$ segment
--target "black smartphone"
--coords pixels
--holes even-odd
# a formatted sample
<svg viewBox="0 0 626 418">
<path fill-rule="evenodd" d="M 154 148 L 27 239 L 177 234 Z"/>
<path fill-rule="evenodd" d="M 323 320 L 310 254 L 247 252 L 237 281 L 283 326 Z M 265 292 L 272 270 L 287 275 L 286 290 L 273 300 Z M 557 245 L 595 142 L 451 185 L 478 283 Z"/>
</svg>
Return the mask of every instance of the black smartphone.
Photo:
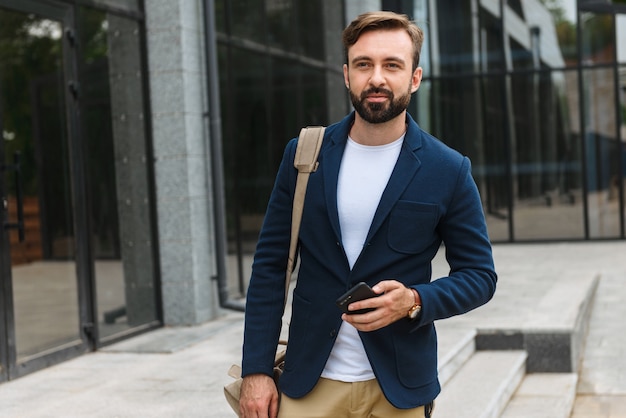
<svg viewBox="0 0 626 418">
<path fill-rule="evenodd" d="M 336 301 L 337 306 L 345 313 L 350 314 L 360 314 L 369 312 L 375 309 L 373 308 L 369 308 L 352 311 L 347 310 L 350 303 L 370 298 L 380 296 L 372 290 L 370 286 L 363 282 L 360 282 L 353 287 L 340 297 Z"/>
</svg>

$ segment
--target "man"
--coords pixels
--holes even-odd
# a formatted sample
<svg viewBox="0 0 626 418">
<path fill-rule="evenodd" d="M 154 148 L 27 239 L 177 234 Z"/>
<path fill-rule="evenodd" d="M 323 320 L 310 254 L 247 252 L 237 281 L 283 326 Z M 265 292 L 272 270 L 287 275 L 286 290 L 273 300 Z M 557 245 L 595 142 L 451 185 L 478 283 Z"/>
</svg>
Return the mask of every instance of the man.
<svg viewBox="0 0 626 418">
<path fill-rule="evenodd" d="M 284 274 L 288 253 L 292 202 L 297 172 L 293 167 L 295 139 L 287 145 L 270 200 L 257 248 L 247 299 L 243 354 L 243 380 L 240 404 L 242 417 L 428 417 L 438 391 L 435 320 L 462 314 L 487 302 L 495 292 L 496 276 L 480 198 L 470 172 L 469 160 L 420 129 L 406 111 L 410 98 L 420 85 L 422 70 L 418 65 L 423 36 L 421 30 L 404 16 L 389 12 L 374 12 L 358 16 L 343 32 L 346 55 L 344 77 L 355 111 L 326 130 L 317 171 L 310 176 L 299 238 L 300 267 L 293 300 L 285 369 L 280 381 L 281 399 L 270 376 L 283 313 Z M 355 284 L 364 281 L 380 296 L 349 304 L 349 310 L 375 308 L 365 314 L 341 314 L 334 301 Z M 431 262 L 443 241 L 450 266 L 450 275 L 431 282 Z"/>
</svg>

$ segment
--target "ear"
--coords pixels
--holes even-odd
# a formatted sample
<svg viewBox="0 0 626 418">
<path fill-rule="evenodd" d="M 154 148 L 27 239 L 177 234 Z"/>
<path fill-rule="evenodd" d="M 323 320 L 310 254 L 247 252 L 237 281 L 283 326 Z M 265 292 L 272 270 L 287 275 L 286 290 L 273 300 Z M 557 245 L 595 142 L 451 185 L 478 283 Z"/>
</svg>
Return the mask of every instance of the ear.
<svg viewBox="0 0 626 418">
<path fill-rule="evenodd" d="M 412 76 L 411 83 L 411 93 L 413 93 L 418 90 L 419 87 L 421 83 L 423 72 L 422 68 L 421 67 L 417 67 L 414 72 Z"/>
<path fill-rule="evenodd" d="M 348 71 L 348 66 L 349 65 L 345 64 L 343 66 L 344 81 L 346 88 L 350 89 L 349 88 L 350 84 L 349 80 Z"/>
</svg>

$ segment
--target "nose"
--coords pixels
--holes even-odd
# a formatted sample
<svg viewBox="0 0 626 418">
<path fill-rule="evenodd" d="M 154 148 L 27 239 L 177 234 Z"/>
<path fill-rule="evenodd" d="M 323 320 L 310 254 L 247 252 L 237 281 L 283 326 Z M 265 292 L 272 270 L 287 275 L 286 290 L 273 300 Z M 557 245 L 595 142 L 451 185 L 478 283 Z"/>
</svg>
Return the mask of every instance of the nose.
<svg viewBox="0 0 626 418">
<path fill-rule="evenodd" d="M 382 71 L 382 67 L 380 66 L 375 66 L 373 69 L 369 82 L 372 86 L 377 87 L 379 87 L 385 84 L 385 79 Z"/>
</svg>

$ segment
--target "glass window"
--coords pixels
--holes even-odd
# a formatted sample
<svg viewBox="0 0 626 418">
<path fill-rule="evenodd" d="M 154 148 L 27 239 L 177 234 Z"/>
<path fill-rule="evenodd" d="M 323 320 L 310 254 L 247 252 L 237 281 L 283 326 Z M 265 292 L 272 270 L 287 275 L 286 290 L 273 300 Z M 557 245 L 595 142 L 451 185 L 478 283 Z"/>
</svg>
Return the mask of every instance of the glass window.
<svg viewBox="0 0 626 418">
<path fill-rule="evenodd" d="M 90 204 L 95 277 L 97 289 L 99 330 L 102 339 L 130 328 L 157 320 L 154 256 L 150 221 L 151 217 L 145 128 L 139 27 L 135 21 L 87 8 L 80 8 L 78 18 L 82 47 L 79 62 L 79 73 L 81 88 L 81 117 L 82 137 L 85 144 Z"/>
<path fill-rule="evenodd" d="M 617 50 L 617 62 L 621 64 L 626 64 L 626 15 L 616 15 L 616 28 Z"/>
<path fill-rule="evenodd" d="M 274 137 L 270 124 L 271 110 L 268 106 L 269 84 L 268 59 L 261 54 L 233 47 L 230 51 L 230 59 L 227 63 L 228 84 L 221 91 L 223 101 L 223 117 L 226 121 L 223 140 L 228 221 L 227 227 L 229 242 L 236 243 L 240 252 L 249 253 L 253 252 L 277 166 L 276 158 L 268 151 L 268 139 Z"/>
<path fill-rule="evenodd" d="M 413 94 L 411 103 L 409 107 L 409 111 L 420 127 L 428 132 L 434 132 L 432 126 L 432 120 L 430 103 L 433 96 L 432 86 L 433 84 L 430 79 L 423 79 L 420 84 L 418 91 Z"/>
<path fill-rule="evenodd" d="M 531 42 L 529 46 L 527 47 L 519 43 L 513 38 L 509 39 L 511 51 L 512 70 L 531 69 L 534 67 L 540 68 L 540 58 L 538 41 L 534 40 L 539 36 L 533 34 L 539 34 L 539 28 L 535 27 L 536 30 L 531 31 Z"/>
<path fill-rule="evenodd" d="M 510 9 L 515 12 L 518 16 L 522 18 L 524 17 L 524 13 L 520 0 L 507 0 L 507 4 Z"/>
<path fill-rule="evenodd" d="M 507 167 L 509 163 L 509 148 L 507 131 L 507 118 L 505 100 L 505 79 L 501 76 L 485 76 L 480 79 L 480 89 L 478 96 L 480 103 L 480 113 L 478 117 L 481 123 L 481 129 L 477 131 L 476 135 L 482 142 L 481 146 L 483 155 L 481 159 L 473 162 L 473 172 L 483 199 L 486 218 L 490 239 L 496 241 L 506 241 L 510 239 L 509 226 L 510 219 L 509 204 L 511 197 L 510 177 Z"/>
<path fill-rule="evenodd" d="M 626 121 L 626 66 L 615 68 L 615 56 L 622 65 L 626 60 L 626 18 L 621 15 L 591 13 L 591 1 L 581 5 L 585 12 L 577 12 L 577 0 L 454 2 L 431 2 L 425 21 L 429 22 L 432 68 L 412 104 L 421 125 L 472 159 L 473 172 L 483 198 L 490 236 L 493 240 L 584 239 L 588 230 L 590 239 L 618 237 L 625 226 L 620 225 L 620 211 L 625 209 L 620 197 L 625 195 L 623 181 L 626 176 Z M 596 3 L 592 6 L 606 12 L 613 6 Z M 580 80 L 578 67 L 581 62 L 588 68 Z M 578 23 L 584 39 L 577 39 Z M 479 5 L 473 15 L 469 4 Z M 621 102 L 621 109 L 615 109 L 615 102 Z"/>
<path fill-rule="evenodd" d="M 473 46 L 473 41 L 477 35 L 472 24 L 473 20 L 466 17 L 471 15 L 469 0 L 462 2 L 446 0 L 437 2 L 436 23 L 433 27 L 437 29 L 437 38 L 436 43 L 439 49 L 433 49 L 432 54 L 433 73 L 438 74 L 461 73 L 477 70 L 475 66 L 478 55 Z M 433 67 L 437 62 L 438 68 Z"/>
<path fill-rule="evenodd" d="M 622 169 L 621 178 L 621 182 L 623 190 L 622 199 L 623 197 L 622 206 L 624 210 L 623 218 L 626 222 L 626 66 L 621 66 L 619 69 L 619 84 L 620 88 L 619 93 L 620 98 L 619 102 L 620 110 L 619 108 L 620 118 L 620 130 L 621 158 Z"/>
<path fill-rule="evenodd" d="M 288 140 L 298 134 L 297 127 L 301 116 L 303 95 L 301 87 L 302 80 L 301 68 L 295 61 L 291 60 L 276 58 L 271 58 L 271 64 L 272 72 L 271 95 L 272 99 L 271 106 L 272 129 L 273 134 L 268 140 L 267 148 L 272 150 L 271 155 L 266 159 L 272 162 L 271 166 L 274 171 L 278 168 L 284 147 Z M 275 174 L 275 171 L 267 173 L 270 179 Z"/>
<path fill-rule="evenodd" d="M 613 62 L 615 49 L 614 36 L 615 24 L 613 15 L 607 14 L 598 14 L 587 12 L 583 12 L 581 18 L 582 32 L 582 59 L 583 65 L 604 64 Z"/>
<path fill-rule="evenodd" d="M 320 125 L 326 123 L 326 104 L 327 100 L 326 93 L 326 78 L 323 70 L 302 65 L 303 79 L 303 108 L 302 125 Z"/>
<path fill-rule="evenodd" d="M 522 2 L 527 9 L 527 16 L 526 21 L 531 33 L 531 43 L 536 43 L 543 65 L 552 68 L 568 67 L 577 65 L 577 36 L 576 27 L 577 23 L 576 0 L 549 0 L 540 2 Z"/>
<path fill-rule="evenodd" d="M 419 106 L 418 120 L 423 129 L 427 129 L 448 145 L 472 159 L 472 171 L 483 198 L 491 240 L 508 240 L 509 235 L 508 228 L 509 182 L 507 174 L 507 146 L 505 130 L 506 115 L 503 110 L 503 77 L 495 77 L 465 76 L 467 77 L 444 77 L 422 83 L 415 99 Z"/>
<path fill-rule="evenodd" d="M 508 36 L 511 53 L 512 69 L 535 68 L 546 68 L 560 69 L 564 67 L 577 65 L 576 42 L 576 25 L 575 0 L 569 0 L 565 1 L 553 0 L 544 2 L 509 2 L 509 8 L 505 10 L 506 15 L 505 24 L 505 30 Z"/>
<path fill-rule="evenodd" d="M 616 33 L 617 42 L 618 82 L 620 128 L 619 127 L 621 150 L 621 174 L 622 196 L 622 205 L 624 212 L 622 216 L 626 223 L 626 14 L 616 16 L 617 34 Z"/>
<path fill-rule="evenodd" d="M 423 70 L 423 77 L 428 77 L 432 75 L 431 62 L 431 44 L 436 40 L 431 37 L 434 36 L 431 25 L 428 24 L 428 12 L 427 1 L 421 0 L 414 3 L 413 19 L 418 26 L 420 27 L 424 34 L 424 41 L 421 49 L 419 66 L 421 66 Z"/>
<path fill-rule="evenodd" d="M 299 34 L 301 52 L 310 57 L 322 60 L 325 60 L 324 36 L 325 32 L 323 29 L 326 24 L 322 16 L 323 6 L 321 0 L 308 0 L 306 1 L 297 1 L 298 16 L 297 21 L 297 26 Z M 338 32 L 332 41 L 340 43 L 342 38 Z M 293 0 L 295 4 L 297 0 Z M 323 7 L 329 7 L 328 5 Z"/>
<path fill-rule="evenodd" d="M 583 73 L 584 91 L 583 96 L 585 123 L 584 141 L 586 150 L 589 220 L 590 238 L 614 238 L 619 236 L 620 232 L 619 200 L 620 180 L 621 176 L 619 170 L 622 144 L 618 143 L 616 136 L 616 113 L 614 108 L 615 98 L 613 68 L 608 68 L 587 69 Z"/>
<path fill-rule="evenodd" d="M 214 0 L 215 7 L 215 22 L 217 32 L 225 33 L 227 32 L 226 13 L 226 0 Z"/>
<path fill-rule="evenodd" d="M 12 295 L 2 295 L 12 299 L 15 336 L 8 344 L 14 345 L 18 363 L 46 351 L 77 344 L 80 340 L 77 268 L 77 235 L 74 227 L 76 216 L 71 177 L 73 169 L 72 144 L 67 127 L 65 90 L 66 62 L 63 58 L 65 47 L 62 22 L 26 13 L 11 11 L 0 7 L 0 182 L 7 210 L 2 219 L 18 225 L 20 211 L 23 215 L 22 236 L 17 229 L 6 229 L 8 239 L 3 234 L 1 247 L 8 243 L 8 252 L 3 252 L 0 281 L 5 280 L 4 274 L 10 274 Z M 7 343 L 4 334 L 0 339 L 0 345 Z M 1 303 L 0 310 L 4 311 L 7 306 Z"/>
<path fill-rule="evenodd" d="M 278 58 L 270 58 L 271 77 L 270 92 L 271 134 L 267 139 L 266 148 L 269 153 L 266 158 L 268 166 L 263 172 L 267 183 L 266 196 L 269 196 L 275 175 L 283 155 L 284 148 L 288 140 L 296 136 L 299 132 L 299 127 L 303 112 L 302 105 L 303 100 L 302 83 L 302 69 L 295 61 Z M 262 205 L 261 211 L 265 212 L 265 204 Z"/>
<path fill-rule="evenodd" d="M 256 0 L 229 0 L 227 3 L 229 10 L 229 14 L 231 25 L 231 35 L 250 39 L 260 43 L 266 43 L 265 16 L 265 11 L 263 7 L 264 2 Z"/>
<path fill-rule="evenodd" d="M 579 137 L 575 132 L 579 132 L 578 124 L 571 126 L 571 121 L 578 122 L 578 114 L 570 114 L 568 104 L 578 100 L 576 72 L 543 72 L 511 76 L 512 102 L 512 131 L 511 136 L 514 150 L 512 164 L 515 195 L 513 220 L 515 240 L 526 240 L 560 238 L 584 238 L 584 224 L 581 188 L 582 184 L 582 166 Z"/>
<path fill-rule="evenodd" d="M 267 17 L 268 39 L 270 45 L 286 50 L 293 50 L 298 40 L 296 29 L 294 26 L 295 19 L 294 12 L 294 7 L 291 0 L 266 0 L 265 10 Z"/>
<path fill-rule="evenodd" d="M 343 51 L 340 45 L 344 22 L 337 15 L 343 5 L 319 0 L 303 2 L 292 0 L 268 0 L 261 2 L 239 0 L 226 2 L 217 0 L 225 14 L 224 21 L 232 23 L 233 35 L 251 40 L 244 44 L 231 38 L 221 38 L 218 47 L 223 128 L 223 141 L 229 261 L 229 288 L 234 293 L 244 293 L 253 254 L 263 220 L 267 203 L 287 140 L 297 136 L 302 126 L 329 123 L 329 114 L 344 116 L 348 102 L 341 70 Z M 324 46 L 327 41 L 336 42 L 329 49 Z M 336 66 L 336 71 L 329 70 L 324 64 Z M 266 48 L 260 44 L 267 44 L 272 48 Z"/>
<path fill-rule="evenodd" d="M 120 10 L 134 12 L 140 12 L 139 0 L 78 0 L 79 3 L 83 3 L 87 5 L 95 5 L 109 7 L 114 8 Z"/>
<path fill-rule="evenodd" d="M 480 14 L 480 23 L 479 32 L 473 35 L 480 40 L 479 43 L 481 45 L 480 54 L 481 67 L 482 71 L 487 72 L 502 70 L 506 70 L 506 65 L 503 53 L 502 28 L 502 24 L 499 16 L 493 14 L 493 10 L 483 9 Z M 470 67 L 466 65 L 466 71 Z"/>
</svg>

